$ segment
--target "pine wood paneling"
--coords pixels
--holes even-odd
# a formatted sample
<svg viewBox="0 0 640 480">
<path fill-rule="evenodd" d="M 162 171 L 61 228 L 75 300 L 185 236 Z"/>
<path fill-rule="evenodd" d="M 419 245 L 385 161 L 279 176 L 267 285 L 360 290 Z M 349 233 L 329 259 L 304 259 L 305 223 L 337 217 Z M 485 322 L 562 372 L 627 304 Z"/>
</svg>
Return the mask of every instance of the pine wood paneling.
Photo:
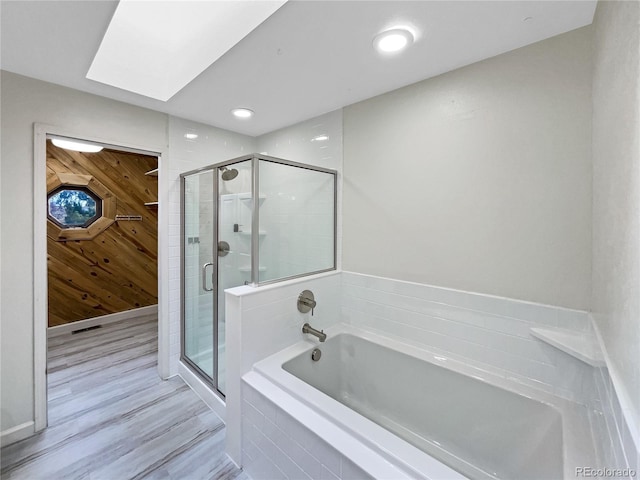
<svg viewBox="0 0 640 480">
<path fill-rule="evenodd" d="M 145 207 L 143 203 L 157 200 L 157 178 L 144 174 L 157 167 L 157 157 L 105 149 L 97 153 L 83 153 L 64 150 L 47 141 L 47 175 L 49 180 L 53 176 L 66 173 L 93 176 L 116 196 L 116 215 L 142 215 L 143 221 L 117 221 L 104 231 L 91 240 L 61 242 L 48 238 L 48 269 L 49 327 L 150 305 L 157 304 L 157 209 Z"/>
</svg>

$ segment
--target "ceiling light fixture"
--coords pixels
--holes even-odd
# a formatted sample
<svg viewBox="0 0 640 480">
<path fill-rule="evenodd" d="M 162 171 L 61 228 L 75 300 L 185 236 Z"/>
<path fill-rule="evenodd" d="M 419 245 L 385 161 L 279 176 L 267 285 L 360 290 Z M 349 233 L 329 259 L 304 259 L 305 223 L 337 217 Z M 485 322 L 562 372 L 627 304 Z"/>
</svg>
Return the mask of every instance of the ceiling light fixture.
<svg viewBox="0 0 640 480">
<path fill-rule="evenodd" d="M 194 133 L 186 133 L 185 135 L 184 133 L 184 138 L 185 138 L 189 140 L 193 140 L 199 137 L 198 136 L 198 135 Z"/>
<path fill-rule="evenodd" d="M 321 135 L 319 135 L 311 139 L 313 140 L 310 141 L 325 141 L 329 139 L 329 138 L 327 135 L 323 134 Z"/>
<path fill-rule="evenodd" d="M 408 29 L 404 27 L 387 30 L 380 33 L 374 37 L 373 44 L 376 49 L 381 53 L 388 54 L 400 52 L 414 42 L 414 34 Z"/>
<path fill-rule="evenodd" d="M 246 108 L 236 108 L 230 111 L 236 118 L 243 119 L 248 119 L 250 118 L 254 115 L 254 111 L 251 110 Z"/>
<path fill-rule="evenodd" d="M 102 151 L 103 147 L 98 145 L 92 144 L 69 140 L 57 138 L 50 139 L 54 145 L 58 147 L 63 149 L 81 152 L 92 153 L 96 153 Z"/>
</svg>

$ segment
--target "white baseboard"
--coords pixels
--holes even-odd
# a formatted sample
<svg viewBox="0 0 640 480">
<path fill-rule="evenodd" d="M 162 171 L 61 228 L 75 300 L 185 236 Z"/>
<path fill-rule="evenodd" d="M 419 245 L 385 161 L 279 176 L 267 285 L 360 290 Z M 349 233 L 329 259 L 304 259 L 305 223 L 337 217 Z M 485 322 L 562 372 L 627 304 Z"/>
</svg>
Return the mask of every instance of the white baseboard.
<svg viewBox="0 0 640 480">
<path fill-rule="evenodd" d="M 100 325 L 107 324 L 129 319 L 158 313 L 158 305 L 153 305 L 115 313 L 78 321 L 70 323 L 47 328 L 47 337 L 49 338 L 70 333 L 74 331 Z"/>
<path fill-rule="evenodd" d="M 5 446 L 11 444 L 29 437 L 35 433 L 35 425 L 34 421 L 29 421 L 24 423 L 3 431 L 0 434 L 0 446 L 4 447 Z"/>
<path fill-rule="evenodd" d="M 222 420 L 226 423 L 226 404 L 219 396 L 212 391 L 210 387 L 206 384 L 181 361 L 178 363 L 178 374 L 183 380 Z"/>
</svg>

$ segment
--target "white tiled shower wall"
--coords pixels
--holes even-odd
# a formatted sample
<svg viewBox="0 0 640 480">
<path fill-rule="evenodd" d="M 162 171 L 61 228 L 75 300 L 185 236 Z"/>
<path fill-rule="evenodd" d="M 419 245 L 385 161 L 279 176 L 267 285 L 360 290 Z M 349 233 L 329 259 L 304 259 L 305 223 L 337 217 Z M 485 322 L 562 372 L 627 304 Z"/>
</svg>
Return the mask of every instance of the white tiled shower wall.
<svg viewBox="0 0 640 480">
<path fill-rule="evenodd" d="M 343 110 L 337 110 L 312 119 L 257 137 L 257 151 L 267 155 L 316 166 L 332 169 L 338 171 L 337 202 L 337 229 L 336 236 L 337 250 L 336 254 L 338 269 L 341 265 L 342 253 L 342 193 L 343 149 Z M 328 139 L 319 141 L 314 139 L 322 134 Z"/>
<path fill-rule="evenodd" d="M 168 244 L 169 254 L 168 263 L 169 275 L 168 290 L 169 332 L 170 337 L 169 356 L 170 375 L 177 374 L 180 347 L 180 174 L 185 172 L 256 152 L 264 152 L 269 155 L 308 164 L 334 169 L 339 172 L 338 205 L 341 205 L 342 192 L 341 183 L 342 159 L 342 111 L 338 110 L 259 137 L 251 137 L 224 130 L 169 115 L 169 159 L 168 166 L 161 165 L 161 175 L 167 175 L 168 181 L 162 181 L 168 190 Z M 341 209 L 338 207 L 337 252 L 339 267 L 341 259 Z M 321 134 L 327 135 L 329 139 L 321 142 L 310 140 Z M 188 133 L 199 135 L 196 139 L 188 139 L 183 136 Z"/>
<path fill-rule="evenodd" d="M 168 225 L 169 271 L 169 332 L 170 336 L 169 355 L 169 375 L 177 375 L 180 352 L 180 253 L 180 174 L 192 170 L 255 152 L 256 143 L 254 138 L 208 126 L 176 117 L 169 116 L 169 164 L 166 169 L 161 165 L 161 175 L 168 175 L 168 205 L 169 221 Z M 189 140 L 183 136 L 188 133 L 199 135 L 196 139 Z"/>
<path fill-rule="evenodd" d="M 347 272 L 340 272 L 338 284 L 331 287 L 340 291 L 339 301 L 330 308 L 340 319 L 324 318 L 320 327 L 325 328 L 336 321 L 340 321 L 383 333 L 409 343 L 435 350 L 528 385 L 583 404 L 589 408 L 594 438 L 599 439 L 597 464 L 613 468 L 638 468 L 638 454 L 625 422 L 606 368 L 594 368 L 530 336 L 531 327 L 555 327 L 590 333 L 592 327 L 588 313 L 573 310 Z M 242 398 L 243 462 L 278 473 L 274 478 L 287 478 L 285 470 L 294 468 L 288 462 L 295 459 L 299 448 L 303 448 L 309 433 L 301 423 L 276 430 L 279 416 L 286 415 L 255 391 Z M 256 314 L 253 325 L 258 325 L 265 318 L 276 318 L 292 308 L 293 295 L 286 301 L 276 285 L 264 296 L 254 296 L 249 308 Z M 292 319 L 285 336 L 291 344 L 302 336 L 296 332 L 303 319 Z M 251 365 L 269 353 L 263 352 L 243 361 L 242 373 L 247 372 Z M 279 337 L 276 324 L 271 322 L 263 327 L 274 337 Z M 317 454 L 313 460 L 305 459 L 317 470 L 317 463 L 324 464 Z M 327 299 L 327 290 L 317 297 L 321 306 Z M 314 279 L 305 281 L 305 288 L 315 289 Z M 286 287 L 292 294 L 300 288 L 294 283 Z M 278 442 L 263 443 L 273 435 L 277 435 Z M 261 333 L 257 331 L 252 342 L 258 342 Z M 304 470 L 313 478 L 312 471 Z M 251 387 L 243 384 L 243 389 Z"/>
<path fill-rule="evenodd" d="M 284 278 L 307 272 L 326 270 L 334 265 L 334 175 L 322 172 L 317 172 L 269 162 L 261 162 L 259 166 L 261 203 L 260 210 L 260 247 L 259 254 L 261 269 L 259 276 L 261 282 L 280 278 Z"/>
</svg>

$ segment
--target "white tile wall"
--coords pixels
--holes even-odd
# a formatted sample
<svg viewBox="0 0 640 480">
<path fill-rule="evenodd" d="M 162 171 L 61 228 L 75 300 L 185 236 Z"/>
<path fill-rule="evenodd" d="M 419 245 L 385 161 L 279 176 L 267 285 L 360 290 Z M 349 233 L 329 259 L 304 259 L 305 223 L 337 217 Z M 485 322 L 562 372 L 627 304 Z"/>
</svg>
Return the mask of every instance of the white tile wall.
<svg viewBox="0 0 640 480">
<path fill-rule="evenodd" d="M 480 367 L 554 394 L 577 401 L 594 397 L 591 367 L 530 335 L 531 327 L 555 327 L 586 331 L 590 328 L 588 313 L 584 312 L 453 290 L 372 276 L 342 272 L 342 318 L 344 322 L 379 331 L 397 338 L 459 357 Z"/>
<path fill-rule="evenodd" d="M 181 173 L 254 152 L 258 146 L 254 138 L 171 116 L 169 116 L 169 156 L 168 167 L 162 169 L 161 175 L 168 175 L 169 181 L 163 185 L 168 185 L 168 202 L 169 224 L 168 229 L 169 271 L 180 270 L 180 177 Z M 177 375 L 180 349 L 180 279 L 170 278 L 168 291 L 169 299 L 170 361 L 169 360 L 170 375 Z M 194 133 L 199 136 L 196 140 L 188 140 L 183 135 L 187 133 Z"/>
<path fill-rule="evenodd" d="M 259 169 L 260 175 L 260 193 L 263 197 L 260 208 L 260 231 L 265 233 L 260 238 L 260 264 L 263 269 L 260 273 L 260 281 L 265 281 L 293 276 L 302 273 L 325 270 L 334 266 L 334 179 L 333 175 L 267 162 L 262 162 Z"/>
<path fill-rule="evenodd" d="M 315 328 L 324 329 L 340 322 L 340 273 L 334 272 L 312 277 L 289 281 L 259 288 L 241 287 L 227 291 L 232 295 L 238 294 L 241 298 L 242 338 L 241 337 L 243 355 L 241 367 L 241 374 L 248 372 L 254 363 L 306 337 L 300 330 L 305 321 L 311 323 Z M 317 304 L 313 315 L 300 313 L 297 308 L 297 298 L 305 288 L 313 291 Z"/>
<path fill-rule="evenodd" d="M 226 290 L 226 344 L 227 382 L 226 386 L 227 416 L 227 452 L 235 462 L 240 463 L 240 403 L 241 399 L 240 382 L 241 376 L 250 371 L 254 363 L 304 338 L 300 328 L 306 321 L 319 329 L 325 329 L 340 321 L 340 272 L 332 272 L 257 288 L 246 286 Z M 304 289 L 312 290 L 318 303 L 313 315 L 300 313 L 297 309 L 297 298 Z"/>
<path fill-rule="evenodd" d="M 631 469 L 637 474 L 620 477 L 631 480 L 639 474 L 640 460 L 640 454 L 635 444 L 628 426 L 623 415 L 621 406 L 607 368 L 595 368 L 593 372 L 597 395 L 592 404 L 590 412 L 591 427 L 594 438 L 601 439 L 596 444 L 599 465 L 610 468 Z"/>
<path fill-rule="evenodd" d="M 278 406 L 247 383 L 242 383 L 242 464 L 244 469 L 253 479 L 284 480 L 288 479 L 303 480 L 307 479 L 320 480 L 365 480 L 373 478 Z"/>
<path fill-rule="evenodd" d="M 338 207 L 337 224 L 337 266 L 341 268 L 342 254 L 342 182 L 343 160 L 343 119 L 342 110 L 337 110 L 309 120 L 257 137 L 257 148 L 260 153 L 289 160 L 336 170 L 338 174 L 338 180 L 337 203 Z M 312 140 L 320 134 L 326 135 L 329 139 L 322 141 Z"/>
</svg>

